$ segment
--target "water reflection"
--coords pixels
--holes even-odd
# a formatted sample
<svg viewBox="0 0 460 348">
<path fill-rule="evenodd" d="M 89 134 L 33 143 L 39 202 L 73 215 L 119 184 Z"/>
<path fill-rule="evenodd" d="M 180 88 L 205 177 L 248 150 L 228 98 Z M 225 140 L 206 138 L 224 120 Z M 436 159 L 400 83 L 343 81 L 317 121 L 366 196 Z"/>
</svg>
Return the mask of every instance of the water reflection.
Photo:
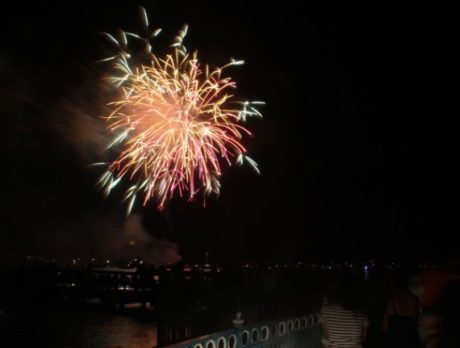
<svg viewBox="0 0 460 348">
<path fill-rule="evenodd" d="M 87 307 L 78 308 L 40 307 L 32 307 L 11 309 L 4 313 L 0 346 L 9 347 L 30 347 L 89 348 L 151 348 L 156 346 L 157 340 L 156 322 L 140 312 L 132 311 L 127 311 L 123 313 L 109 312 L 102 309 Z"/>
</svg>

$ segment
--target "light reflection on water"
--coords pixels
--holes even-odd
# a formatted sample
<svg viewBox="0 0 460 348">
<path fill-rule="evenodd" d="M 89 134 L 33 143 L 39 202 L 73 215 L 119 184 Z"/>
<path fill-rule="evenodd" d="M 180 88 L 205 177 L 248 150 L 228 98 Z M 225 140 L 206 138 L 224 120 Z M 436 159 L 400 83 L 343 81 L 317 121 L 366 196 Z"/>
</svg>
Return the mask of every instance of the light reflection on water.
<svg viewBox="0 0 460 348">
<path fill-rule="evenodd" d="M 156 328 L 153 323 L 146 323 L 138 322 L 128 317 L 118 315 L 104 320 L 99 320 L 89 321 L 84 324 L 78 338 L 81 347 L 95 348 L 116 347 L 125 348 L 123 347 L 136 348 L 150 348 L 156 345 Z"/>
<path fill-rule="evenodd" d="M 43 347 L 76 348 L 151 348 L 156 346 L 157 340 L 156 323 L 144 314 L 137 312 L 127 311 L 123 313 L 117 312 L 110 312 L 97 308 L 58 308 L 29 307 L 9 311 L 4 313 L 0 343 L 1 347 Z"/>
</svg>

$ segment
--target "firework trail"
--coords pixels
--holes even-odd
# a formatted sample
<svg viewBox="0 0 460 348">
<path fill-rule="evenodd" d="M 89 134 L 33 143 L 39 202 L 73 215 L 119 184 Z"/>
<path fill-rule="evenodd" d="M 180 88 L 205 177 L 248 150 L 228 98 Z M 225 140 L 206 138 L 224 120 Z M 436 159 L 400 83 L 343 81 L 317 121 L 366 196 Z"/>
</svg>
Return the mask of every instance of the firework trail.
<svg viewBox="0 0 460 348">
<path fill-rule="evenodd" d="M 211 193 L 220 194 L 221 162 L 230 165 L 234 162 L 238 164 L 248 163 L 255 171 L 259 172 L 256 162 L 246 155 L 246 150 L 241 141 L 244 135 L 251 135 L 250 131 L 242 125 L 248 117 L 263 117 L 256 107 L 264 102 L 235 101 L 229 91 L 237 86 L 230 77 L 223 77 L 223 71 L 230 66 L 242 65 L 244 61 L 231 59 L 230 63 L 212 70 L 207 64 L 203 68 L 199 61 L 197 52 L 189 53 L 182 43 L 188 29 L 185 25 L 175 37 L 169 53 L 160 58 L 152 50 L 151 41 L 160 33 L 160 29 L 150 31 L 146 10 L 141 8 L 142 22 L 148 35 L 144 37 L 130 32 L 119 31 L 117 36 L 103 33 L 118 50 L 117 54 L 102 60 L 113 62 L 114 72 L 110 78 L 111 82 L 120 92 L 119 98 L 109 103 L 112 112 L 105 117 L 108 129 L 114 138 L 107 148 L 117 147 L 118 157 L 110 163 L 96 163 L 107 167 L 97 183 L 107 196 L 122 179 L 128 179 L 131 185 L 126 191 L 124 198 L 128 203 L 127 213 L 130 213 L 138 196 L 143 196 L 143 206 L 151 199 L 155 200 L 160 210 L 175 193 L 182 197 L 186 194 L 191 201 L 200 191 L 204 198 Z M 144 51 L 133 54 L 128 47 L 128 39 L 141 43 Z"/>
</svg>

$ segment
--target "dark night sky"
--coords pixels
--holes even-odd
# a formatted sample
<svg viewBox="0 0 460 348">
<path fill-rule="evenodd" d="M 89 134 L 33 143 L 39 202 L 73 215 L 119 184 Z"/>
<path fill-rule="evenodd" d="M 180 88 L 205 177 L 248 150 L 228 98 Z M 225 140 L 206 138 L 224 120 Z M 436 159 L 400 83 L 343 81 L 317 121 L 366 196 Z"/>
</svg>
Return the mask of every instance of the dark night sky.
<svg viewBox="0 0 460 348">
<path fill-rule="evenodd" d="M 3 255 L 14 257 L 29 253 L 52 256 L 92 253 L 96 256 L 109 250 L 124 257 L 127 229 L 119 201 L 122 190 L 104 201 L 94 187 L 99 172 L 86 168 L 87 164 L 100 160 L 104 137 L 99 116 L 103 115 L 106 93 L 101 78 L 108 67 L 93 63 L 108 54 L 110 46 L 99 33 L 123 28 L 135 31 L 140 28 L 137 5 L 144 5 L 154 26 L 165 29 L 158 43 L 164 48 L 184 22 L 190 24 L 186 43 L 189 50 L 198 49 L 203 60 L 215 66 L 225 64 L 229 57 L 246 59 L 246 64 L 231 71 L 243 98 L 267 101 L 262 109 L 265 119 L 250 123 L 256 137 L 245 140 L 252 155 L 259 163 L 263 175 L 257 176 L 247 167 L 226 169 L 222 179 L 222 194 L 218 200 L 210 199 L 205 209 L 200 202 L 190 204 L 176 199 L 170 205 L 166 214 L 157 213 L 152 206 L 136 209 L 133 223 L 140 232 L 134 237 L 148 242 L 135 252 L 170 257 L 162 249 L 166 248 L 188 260 L 201 258 L 207 248 L 212 259 L 219 261 L 293 261 L 312 258 L 458 254 L 445 223 L 450 213 L 446 206 L 449 188 L 447 152 L 444 148 L 440 105 L 447 96 L 443 90 L 448 70 L 448 35 L 439 25 L 444 21 L 432 9 L 392 8 L 305 9 L 293 1 L 256 5 L 194 1 L 187 2 L 127 1 L 116 4 L 112 1 L 46 2 L 34 5 L 19 1 L 2 15 L 2 47 L 0 54 L 2 140 L 3 226 L 0 241 Z"/>
</svg>

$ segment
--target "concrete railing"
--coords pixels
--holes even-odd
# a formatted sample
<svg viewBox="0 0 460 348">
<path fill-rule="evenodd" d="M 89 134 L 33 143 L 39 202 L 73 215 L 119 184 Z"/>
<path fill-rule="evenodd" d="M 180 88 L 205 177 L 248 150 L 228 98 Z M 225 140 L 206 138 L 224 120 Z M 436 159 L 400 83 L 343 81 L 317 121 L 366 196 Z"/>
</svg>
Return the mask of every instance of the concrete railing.
<svg viewBox="0 0 460 348">
<path fill-rule="evenodd" d="M 318 315 L 310 315 L 302 317 L 292 318 L 250 325 L 245 325 L 235 320 L 235 328 L 211 334 L 188 340 L 167 346 L 167 348 L 321 348 L 321 343 L 322 331 Z"/>
</svg>

